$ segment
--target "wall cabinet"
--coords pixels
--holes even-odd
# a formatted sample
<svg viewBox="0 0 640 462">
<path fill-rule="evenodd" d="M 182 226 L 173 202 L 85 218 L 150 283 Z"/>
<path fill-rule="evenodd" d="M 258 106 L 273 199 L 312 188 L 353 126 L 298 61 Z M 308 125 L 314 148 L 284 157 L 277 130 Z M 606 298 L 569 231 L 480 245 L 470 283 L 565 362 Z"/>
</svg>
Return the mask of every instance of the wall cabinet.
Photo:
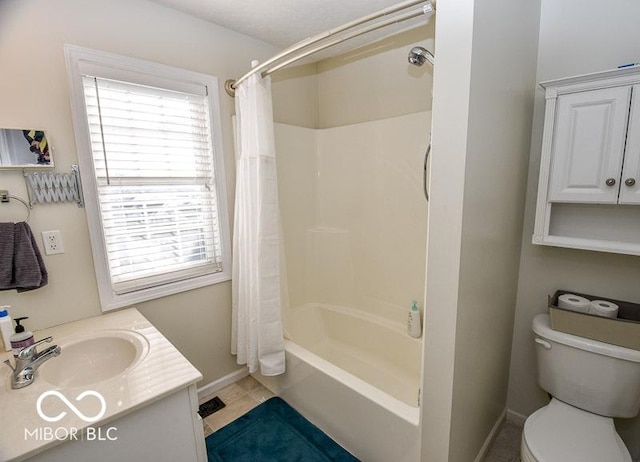
<svg viewBox="0 0 640 462">
<path fill-rule="evenodd" d="M 640 66 L 544 82 L 540 84 L 545 90 L 546 108 L 533 244 L 539 244 L 640 255 Z"/>
</svg>

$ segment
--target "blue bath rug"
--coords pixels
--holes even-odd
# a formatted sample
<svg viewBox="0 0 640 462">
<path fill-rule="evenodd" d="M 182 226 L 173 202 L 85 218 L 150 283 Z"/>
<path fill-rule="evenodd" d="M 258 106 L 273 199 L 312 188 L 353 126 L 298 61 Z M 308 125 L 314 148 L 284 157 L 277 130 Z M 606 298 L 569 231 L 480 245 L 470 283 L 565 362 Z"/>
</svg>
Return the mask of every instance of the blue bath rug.
<svg viewBox="0 0 640 462">
<path fill-rule="evenodd" d="M 319 429 L 312 424 L 280 398 L 274 397 L 263 403 L 249 412 L 206 438 L 208 462 L 324 462 L 328 461 L 353 462 L 358 460 Z"/>
</svg>

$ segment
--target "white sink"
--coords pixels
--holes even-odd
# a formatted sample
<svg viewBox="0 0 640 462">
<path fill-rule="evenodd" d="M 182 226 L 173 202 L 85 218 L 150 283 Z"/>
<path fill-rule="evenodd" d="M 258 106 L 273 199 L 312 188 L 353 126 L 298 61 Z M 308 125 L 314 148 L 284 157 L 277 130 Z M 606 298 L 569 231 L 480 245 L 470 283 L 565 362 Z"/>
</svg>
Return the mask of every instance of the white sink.
<svg viewBox="0 0 640 462">
<path fill-rule="evenodd" d="M 184 447 L 191 446 L 203 435 L 201 430 L 194 435 L 189 427 L 197 428 L 192 407 L 183 408 L 183 403 L 190 403 L 196 394 L 195 385 L 203 377 L 156 328 L 133 307 L 60 325 L 34 332 L 37 339 L 52 337 L 53 341 L 39 346 L 39 350 L 55 345 L 61 346 L 61 354 L 42 363 L 35 373 L 35 379 L 31 385 L 17 390 L 11 388 L 11 369 L 1 364 L 5 360 L 15 363 L 11 352 L 0 352 L 0 444 L 0 461 L 37 460 L 93 460 L 102 444 L 78 444 L 71 431 L 76 428 L 80 437 L 90 425 L 96 429 L 95 443 L 117 435 L 117 441 L 109 441 L 103 446 L 109 460 L 130 460 L 131 451 L 142 448 L 156 459 L 182 460 L 174 455 L 176 447 L 188 460 L 201 460 L 184 452 Z M 163 440 L 166 444 L 157 444 L 157 431 L 147 432 L 157 421 L 170 437 Z M 199 455 L 206 461 L 206 451 L 201 441 Z M 55 431 L 53 437 L 42 436 L 42 429 Z M 57 429 L 67 431 L 68 438 L 59 438 Z"/>
<path fill-rule="evenodd" d="M 37 372 L 38 378 L 58 387 L 81 387 L 101 382 L 126 373 L 145 357 L 149 349 L 149 344 L 145 337 L 133 331 L 127 330 L 109 330 L 96 332 L 91 337 L 62 339 L 54 339 L 54 343 L 59 345 L 62 351 L 60 355 L 45 362 Z"/>
</svg>

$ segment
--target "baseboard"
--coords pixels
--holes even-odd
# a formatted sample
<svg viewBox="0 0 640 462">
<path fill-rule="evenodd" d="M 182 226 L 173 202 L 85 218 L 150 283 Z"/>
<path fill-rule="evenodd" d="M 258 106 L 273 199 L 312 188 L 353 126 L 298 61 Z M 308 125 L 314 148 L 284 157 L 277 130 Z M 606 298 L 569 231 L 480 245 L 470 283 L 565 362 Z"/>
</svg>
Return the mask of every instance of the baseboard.
<svg viewBox="0 0 640 462">
<path fill-rule="evenodd" d="M 505 420 L 507 412 L 506 409 L 499 416 L 481 448 L 474 461 L 475 462 L 481 462 L 485 460 L 492 444 L 499 431 L 501 426 Z"/>
<path fill-rule="evenodd" d="M 525 422 L 527 418 L 527 416 L 509 409 L 508 409 L 506 413 L 506 420 L 510 423 L 517 426 L 522 427 L 523 427 Z"/>
<path fill-rule="evenodd" d="M 223 388 L 235 382 L 236 382 L 249 375 L 248 369 L 245 366 L 221 378 L 199 388 L 198 389 L 198 398 L 201 403 L 205 397 L 207 398 L 214 394 Z"/>
</svg>

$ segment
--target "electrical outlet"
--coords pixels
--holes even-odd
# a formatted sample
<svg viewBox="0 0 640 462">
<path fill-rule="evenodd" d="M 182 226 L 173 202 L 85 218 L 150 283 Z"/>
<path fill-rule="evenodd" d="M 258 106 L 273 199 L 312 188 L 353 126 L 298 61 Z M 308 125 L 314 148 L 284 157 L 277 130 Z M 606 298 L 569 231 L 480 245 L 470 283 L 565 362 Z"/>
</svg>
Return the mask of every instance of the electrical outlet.
<svg viewBox="0 0 640 462">
<path fill-rule="evenodd" d="M 53 230 L 51 231 L 46 231 L 42 232 L 42 236 L 44 245 L 45 254 L 48 255 L 59 254 L 64 253 L 64 249 L 60 230 Z"/>
</svg>

